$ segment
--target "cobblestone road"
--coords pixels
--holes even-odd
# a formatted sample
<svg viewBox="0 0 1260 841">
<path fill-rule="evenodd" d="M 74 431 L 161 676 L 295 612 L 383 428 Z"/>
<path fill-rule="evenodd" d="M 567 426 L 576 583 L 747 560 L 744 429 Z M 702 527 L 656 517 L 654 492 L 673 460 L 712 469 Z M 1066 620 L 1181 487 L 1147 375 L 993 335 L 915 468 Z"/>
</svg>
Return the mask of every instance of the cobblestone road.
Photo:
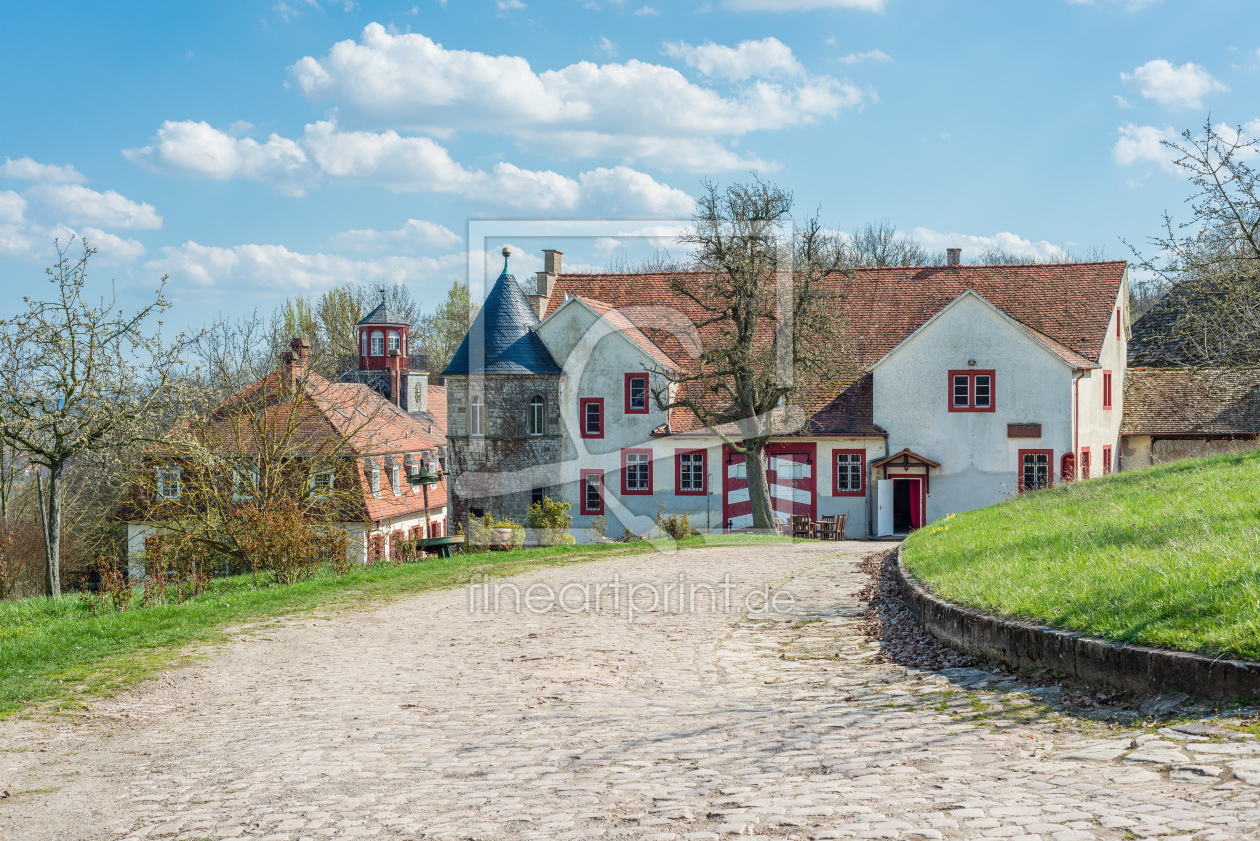
<svg viewBox="0 0 1260 841">
<path fill-rule="evenodd" d="M 1078 839 L 1162 836 L 1207 839 L 1249 837 L 1257 827 L 1260 748 L 1202 725 L 1159 733 L 1103 734 L 1043 706 L 1036 691 L 982 670 L 919 672 L 869 662 L 877 651 L 855 629 L 862 608 L 855 596 L 866 580 L 854 563 L 870 544 L 798 544 L 622 558 L 530 574 L 514 583 L 620 582 L 720 582 L 731 574 L 733 611 L 709 612 L 702 594 L 695 613 L 645 613 L 628 623 L 624 609 L 584 612 L 469 614 L 467 590 L 432 593 L 374 610 L 287 622 L 241 638 L 207 661 L 95 708 L 83 723 L 10 721 L 0 725 L 0 783 L 12 796 L 0 801 L 0 839 L 264 838 L 273 841 L 334 838 L 711 839 L 732 835 L 806 839 L 861 837 Z M 741 601 L 764 584 L 780 585 L 797 600 L 785 615 L 748 615 Z"/>
</svg>

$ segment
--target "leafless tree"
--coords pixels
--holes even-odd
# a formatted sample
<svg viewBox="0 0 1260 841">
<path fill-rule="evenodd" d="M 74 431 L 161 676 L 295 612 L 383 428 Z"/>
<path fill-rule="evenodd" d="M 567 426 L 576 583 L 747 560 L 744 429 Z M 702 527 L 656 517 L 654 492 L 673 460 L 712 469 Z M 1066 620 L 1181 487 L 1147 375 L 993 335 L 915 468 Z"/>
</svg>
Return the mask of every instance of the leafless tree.
<svg viewBox="0 0 1260 841">
<path fill-rule="evenodd" d="M 652 396 L 659 408 L 689 411 L 735 451 L 745 457 L 754 529 L 774 529 L 775 523 L 765 471 L 765 448 L 772 435 L 785 434 L 804 421 L 805 402 L 837 374 L 836 360 L 844 355 L 842 317 L 844 250 L 838 237 L 823 228 L 816 215 L 793 227 L 793 195 L 756 177 L 723 189 L 710 182 L 698 202 L 692 226 L 679 240 L 694 249 L 694 271 L 676 273 L 670 280 L 671 288 L 703 314 L 695 322 L 703 344 L 688 371 L 660 372 L 653 377 Z"/>
<path fill-rule="evenodd" d="M 118 307 L 113 293 L 93 304 L 86 296 L 88 262 L 95 252 L 85 241 L 80 256 L 70 254 L 71 243 L 57 245 L 57 262 L 46 271 L 53 294 L 48 302 L 25 296 L 26 311 L 0 322 L 0 438 L 23 453 L 33 467 L 47 470 L 47 489 L 39 501 L 46 528 L 47 593 L 55 598 L 60 595 L 60 553 L 66 470 L 72 460 L 83 454 L 129 444 L 144 434 L 146 422 L 179 396 L 172 376 L 188 338 L 180 334 L 170 345 L 162 340 L 159 323 L 149 326 L 169 305 L 163 294 L 164 277 L 153 301 L 130 314 Z"/>
<path fill-rule="evenodd" d="M 1177 141 L 1163 141 L 1191 185 L 1188 220 L 1176 221 L 1169 212 L 1164 212 L 1161 233 L 1148 241 L 1156 253 L 1145 257 L 1134 247 L 1138 267 L 1153 275 L 1156 294 L 1162 294 L 1160 330 L 1146 342 L 1150 361 L 1201 367 L 1260 367 L 1260 174 L 1252 163 L 1260 147 L 1258 140 L 1245 138 L 1241 128 L 1214 127 L 1209 116 L 1200 134 L 1185 131 Z"/>
<path fill-rule="evenodd" d="M 470 328 L 479 308 L 472 300 L 467 285 L 455 281 L 452 285 L 444 301 L 436 307 L 433 313 L 424 315 L 414 322 L 410 344 L 413 348 L 422 347 L 427 357 L 429 369 L 437 375 L 444 370 Z"/>
<path fill-rule="evenodd" d="M 915 239 L 899 233 L 896 227 L 887 220 L 880 220 L 856 229 L 847 237 L 840 241 L 844 264 L 854 267 L 871 267 L 876 268 L 922 266 L 944 262 L 944 255 L 934 255 Z"/>
</svg>

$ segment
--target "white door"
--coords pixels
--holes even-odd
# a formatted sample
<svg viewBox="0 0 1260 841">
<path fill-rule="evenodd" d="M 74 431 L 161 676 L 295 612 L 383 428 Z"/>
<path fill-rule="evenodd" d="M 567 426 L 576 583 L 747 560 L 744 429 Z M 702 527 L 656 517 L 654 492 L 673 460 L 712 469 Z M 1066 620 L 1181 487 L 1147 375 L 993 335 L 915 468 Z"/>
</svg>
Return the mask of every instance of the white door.
<svg viewBox="0 0 1260 841">
<path fill-rule="evenodd" d="M 890 479 L 877 480 L 877 536 L 889 536 L 893 534 L 894 530 L 893 501 L 893 489 L 894 481 Z"/>
</svg>

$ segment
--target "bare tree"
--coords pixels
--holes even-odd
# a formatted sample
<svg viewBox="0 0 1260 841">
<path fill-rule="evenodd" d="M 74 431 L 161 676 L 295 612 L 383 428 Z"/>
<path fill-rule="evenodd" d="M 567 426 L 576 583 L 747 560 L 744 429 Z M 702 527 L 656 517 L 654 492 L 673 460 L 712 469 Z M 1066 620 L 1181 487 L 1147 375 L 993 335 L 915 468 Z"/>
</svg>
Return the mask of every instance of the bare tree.
<svg viewBox="0 0 1260 841">
<path fill-rule="evenodd" d="M 423 347 L 431 372 L 438 373 L 445 369 L 471 326 L 479 308 L 472 300 L 467 286 L 456 281 L 452 285 L 445 300 L 435 308 L 434 312 L 420 317 L 413 327 L 411 342 L 413 347 Z"/>
<path fill-rule="evenodd" d="M 823 229 L 816 215 L 793 228 L 793 194 L 757 178 L 751 182 L 733 184 L 722 190 L 710 182 L 698 203 L 692 226 L 679 240 L 694 248 L 695 271 L 676 273 L 669 282 L 673 290 L 701 311 L 696 323 L 703 345 L 688 371 L 657 372 L 651 390 L 658 408 L 690 411 L 735 452 L 745 456 L 754 529 L 773 529 L 775 525 L 763 454 L 772 435 L 786 433 L 803 423 L 806 399 L 839 374 L 835 362 L 845 354 L 839 317 L 842 301 L 844 250 L 837 237 Z"/>
<path fill-rule="evenodd" d="M 60 596 L 60 555 L 66 467 L 79 455 L 131 443 L 144 434 L 146 420 L 178 398 L 172 375 L 187 339 L 182 335 L 169 345 L 162 341 L 159 321 L 152 330 L 148 324 L 170 306 L 163 294 L 165 276 L 153 302 L 128 315 L 118 307 L 113 294 L 92 304 L 86 297 L 88 261 L 95 252 L 85 241 L 79 257 L 70 255 L 72 242 L 57 246 L 57 262 L 45 272 L 54 290 L 50 302 L 25 296 L 26 311 L 0 323 L 0 438 L 23 453 L 33 467 L 47 470 L 47 493 L 39 501 L 46 528 L 47 594 Z"/>
<path fill-rule="evenodd" d="M 1175 141 L 1163 141 L 1191 185 L 1188 220 L 1177 221 L 1166 211 L 1163 216 L 1162 232 L 1149 240 L 1156 254 L 1146 258 L 1130 245 L 1140 262 L 1136 265 L 1153 275 L 1155 289 L 1162 295 L 1159 333 L 1149 337 L 1145 349 L 1149 362 L 1198 366 L 1260 367 L 1260 172 L 1249 162 L 1260 149 L 1260 141 L 1245 139 L 1241 129 L 1213 127 L 1209 116 L 1199 136 L 1187 130 Z"/>
<path fill-rule="evenodd" d="M 846 265 L 854 267 L 906 267 L 931 265 L 944 262 L 943 255 L 933 255 L 918 241 L 899 232 L 888 220 L 880 220 L 856 229 L 841 242 L 843 258 Z"/>
</svg>

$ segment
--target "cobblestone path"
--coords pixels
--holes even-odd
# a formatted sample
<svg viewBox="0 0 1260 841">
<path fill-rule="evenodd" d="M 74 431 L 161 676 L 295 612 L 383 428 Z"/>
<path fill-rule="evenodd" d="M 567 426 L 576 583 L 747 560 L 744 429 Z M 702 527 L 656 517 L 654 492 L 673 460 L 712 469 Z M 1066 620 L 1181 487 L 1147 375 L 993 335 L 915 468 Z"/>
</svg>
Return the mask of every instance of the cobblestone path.
<svg viewBox="0 0 1260 841">
<path fill-rule="evenodd" d="M 13 796 L 0 801 L 0 839 L 144 838 L 387 839 L 715 839 L 729 834 L 805 840 L 858 837 L 1075 839 L 1157 837 L 1248 838 L 1258 824 L 1256 744 L 1200 725 L 1144 735 L 1104 733 L 1052 711 L 1035 691 L 985 671 L 918 672 L 870 662 L 877 652 L 855 629 L 861 612 L 856 561 L 869 543 L 714 549 L 616 559 L 529 574 L 514 583 L 620 582 L 735 581 L 730 612 L 706 610 L 703 597 L 693 613 L 644 613 L 628 623 L 624 610 L 603 612 L 469 613 L 467 590 L 436 592 L 368 611 L 286 622 L 240 638 L 210 660 L 94 708 L 83 723 L 17 721 L 0 724 L 0 782 Z M 747 614 L 742 599 L 765 584 L 782 586 L 796 601 L 784 614 Z"/>
</svg>

